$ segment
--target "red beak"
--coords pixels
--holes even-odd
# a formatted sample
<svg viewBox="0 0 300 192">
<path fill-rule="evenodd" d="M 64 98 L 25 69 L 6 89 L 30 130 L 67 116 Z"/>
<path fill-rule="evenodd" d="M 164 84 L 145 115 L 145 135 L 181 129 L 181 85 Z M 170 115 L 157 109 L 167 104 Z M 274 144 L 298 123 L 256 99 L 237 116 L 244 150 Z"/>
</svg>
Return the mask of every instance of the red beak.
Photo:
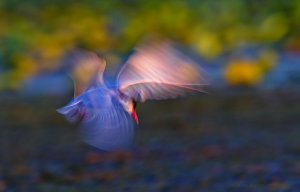
<svg viewBox="0 0 300 192">
<path fill-rule="evenodd" d="M 135 110 L 133 110 L 133 112 L 131 114 L 132 117 L 138 126 L 139 123 L 139 120 Z"/>
</svg>

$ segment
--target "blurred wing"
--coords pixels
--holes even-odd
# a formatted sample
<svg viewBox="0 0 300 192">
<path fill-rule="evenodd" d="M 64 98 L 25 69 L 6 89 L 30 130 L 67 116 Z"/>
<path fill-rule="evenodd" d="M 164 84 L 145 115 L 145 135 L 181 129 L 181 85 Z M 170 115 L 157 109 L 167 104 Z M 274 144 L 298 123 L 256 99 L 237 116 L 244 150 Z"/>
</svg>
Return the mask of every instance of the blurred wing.
<svg viewBox="0 0 300 192">
<path fill-rule="evenodd" d="M 177 50 L 169 43 L 164 43 L 138 47 L 135 52 L 124 65 L 119 74 L 117 79 L 120 91 L 129 96 L 134 98 L 137 101 L 144 101 L 148 99 L 163 99 L 174 98 L 185 95 L 186 93 L 203 91 L 203 87 L 207 84 L 203 77 L 203 72 L 200 68 L 199 65 Z"/>
<path fill-rule="evenodd" d="M 57 112 L 63 115 L 69 122 L 74 123 L 80 120 L 81 116 L 81 107 L 80 107 L 82 102 L 79 100 L 75 99 L 72 101 L 67 105 L 61 108 L 57 109 Z"/>
<path fill-rule="evenodd" d="M 71 68 L 70 74 L 74 82 L 74 95 L 75 97 L 79 95 L 84 91 L 88 89 L 89 87 L 103 84 L 103 73 L 105 69 L 106 63 L 104 59 L 98 57 L 95 53 L 87 52 L 81 52 L 77 51 L 71 55 L 69 63 Z"/>
<path fill-rule="evenodd" d="M 115 99 L 108 89 L 104 88 L 98 88 L 89 90 L 75 99 L 75 100 L 68 105 L 58 110 L 62 114 L 68 119 L 72 121 L 80 118 L 81 122 L 80 127 L 80 131 L 85 142 L 93 146 L 103 150 L 113 150 L 120 149 L 129 148 L 132 144 L 134 133 L 134 124 L 132 119 L 129 115 L 124 109 L 122 105 Z"/>
</svg>

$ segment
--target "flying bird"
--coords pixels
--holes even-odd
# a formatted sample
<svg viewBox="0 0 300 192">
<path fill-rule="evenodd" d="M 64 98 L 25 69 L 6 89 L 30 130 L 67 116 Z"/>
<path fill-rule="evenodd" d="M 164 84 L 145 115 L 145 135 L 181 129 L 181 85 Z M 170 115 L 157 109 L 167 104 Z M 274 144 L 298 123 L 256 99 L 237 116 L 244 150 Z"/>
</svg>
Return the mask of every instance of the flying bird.
<svg viewBox="0 0 300 192">
<path fill-rule="evenodd" d="M 80 52 L 75 55 L 70 76 L 74 82 L 74 99 L 67 105 L 57 110 L 61 114 L 70 122 L 80 122 L 80 131 L 85 142 L 97 148 L 108 151 L 113 150 L 128 148 L 132 147 L 135 130 L 139 123 L 139 120 L 136 111 L 136 103 L 148 100 L 157 100 L 175 98 L 182 96 L 188 93 L 198 92 L 202 92 L 206 82 L 203 76 L 203 72 L 198 64 L 175 48 L 172 43 L 168 42 L 144 44 L 137 47 L 134 52 L 123 65 L 117 76 L 113 86 L 107 84 L 103 78 L 103 74 L 106 64 L 105 60 L 99 57 L 95 53 L 85 52 Z"/>
</svg>

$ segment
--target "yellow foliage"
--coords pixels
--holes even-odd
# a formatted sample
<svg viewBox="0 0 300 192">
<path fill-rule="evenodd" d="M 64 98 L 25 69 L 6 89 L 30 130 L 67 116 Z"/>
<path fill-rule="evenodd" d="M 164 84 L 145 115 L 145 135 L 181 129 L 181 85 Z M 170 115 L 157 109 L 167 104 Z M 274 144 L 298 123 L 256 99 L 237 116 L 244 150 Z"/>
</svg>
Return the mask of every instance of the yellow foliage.
<svg viewBox="0 0 300 192">
<path fill-rule="evenodd" d="M 231 85 L 255 85 L 257 84 L 262 80 L 263 74 L 261 70 L 259 65 L 253 61 L 249 60 L 235 60 L 228 64 L 225 70 L 224 75 L 226 81 Z"/>
<path fill-rule="evenodd" d="M 20 88 L 22 83 L 22 80 L 24 79 L 20 79 L 20 77 L 19 73 L 15 70 L 16 71 L 11 71 L 6 73 L 5 76 L 6 85 L 4 87 L 5 89 L 16 90 Z"/>
<path fill-rule="evenodd" d="M 166 37 L 181 43 L 188 44 L 194 47 L 197 52 L 206 59 L 214 59 L 224 53 L 224 50 L 234 51 L 242 45 L 252 44 L 261 45 L 272 43 L 281 43 L 280 40 L 285 39 L 285 48 L 289 51 L 300 52 L 300 39 L 297 35 L 298 33 L 300 14 L 300 3 L 296 0 L 291 4 L 283 4 L 275 10 L 273 6 L 278 3 L 271 1 L 262 9 L 260 3 L 247 6 L 243 2 L 236 1 L 212 4 L 205 1 L 188 2 L 184 1 L 137 1 L 133 4 L 127 4 L 120 1 L 80 1 L 72 3 L 56 2 L 40 5 L 31 0 L 25 6 L 17 1 L 11 1 L 9 10 L 2 7 L 0 14 L 0 40 L 2 44 L 0 47 L 1 57 L 11 69 L 9 73 L 0 79 L 9 81 L 11 87 L 17 87 L 19 81 L 40 70 L 56 70 L 62 62 L 62 58 L 68 51 L 78 47 L 98 52 L 125 54 L 139 41 L 144 37 L 150 35 L 156 37 Z M 225 72 L 226 80 L 231 84 L 257 84 L 261 79 L 263 74 L 269 71 L 276 65 L 277 57 L 276 53 L 267 50 L 262 52 L 257 61 L 235 61 L 229 64 Z M 113 60 L 119 60 L 118 56 L 114 56 Z M 254 17 L 253 10 L 258 10 Z M 182 73 L 191 73 L 187 71 Z"/>
<path fill-rule="evenodd" d="M 49 46 L 41 48 L 40 48 L 39 52 L 41 53 L 42 58 L 49 60 L 57 59 L 61 57 L 63 55 L 63 51 L 60 47 L 53 45 L 54 46 Z"/>
<path fill-rule="evenodd" d="M 288 22 L 284 15 L 280 14 L 274 14 L 265 18 L 261 24 L 258 30 L 260 30 L 258 32 L 260 36 L 261 40 L 265 41 L 269 41 L 271 42 L 276 41 L 282 38 L 287 33 L 289 29 Z"/>
<path fill-rule="evenodd" d="M 220 39 L 217 34 L 213 32 L 208 32 L 204 31 L 200 33 L 199 33 L 197 38 L 196 36 L 196 49 L 201 55 L 207 59 L 213 59 L 219 56 L 223 51 L 223 47 Z"/>
<path fill-rule="evenodd" d="M 250 42 L 255 39 L 254 34 L 256 33 L 254 28 L 251 26 L 243 24 L 239 24 L 239 25 L 229 27 L 228 29 L 224 30 L 224 39 L 228 45 L 233 47 L 242 43 L 249 42 Z"/>
<path fill-rule="evenodd" d="M 15 58 L 14 56 L 13 60 L 16 66 L 16 68 L 14 71 L 14 72 L 16 75 L 16 77 L 14 78 L 21 79 L 25 78 L 37 72 L 38 68 L 36 67 L 38 66 L 36 62 L 30 55 L 23 54 L 21 55 L 15 55 Z"/>
<path fill-rule="evenodd" d="M 6 25 L 4 21 L 2 20 L 0 20 L 0 38 L 2 38 L 2 37 L 6 32 L 6 26 L 5 28 Z"/>
<path fill-rule="evenodd" d="M 189 14 L 189 10 L 186 6 L 183 1 L 173 1 L 175 2 L 171 4 L 169 3 L 165 3 L 161 6 L 159 12 L 161 13 L 158 18 L 156 13 L 156 18 L 157 18 L 156 22 L 161 22 L 162 26 L 163 27 L 167 28 L 168 31 L 172 30 L 173 32 L 180 33 L 181 31 L 188 30 L 188 29 L 185 24 L 187 23 Z"/>
<path fill-rule="evenodd" d="M 61 32 L 57 32 L 59 33 L 49 34 L 40 34 L 35 36 L 30 45 L 31 51 L 37 55 L 39 60 L 38 63 L 39 68 L 45 70 L 53 70 L 57 69 L 58 66 L 60 62 L 59 62 L 64 55 L 67 50 L 72 48 L 72 37 L 68 38 L 66 33 Z"/>
<path fill-rule="evenodd" d="M 1 84 L 0 82 L 0 90 L 2 89 L 6 89 L 6 88 L 14 90 L 18 89 L 22 84 L 23 81 L 28 78 L 35 74 L 38 70 L 38 66 L 35 60 L 28 53 L 28 55 L 24 53 L 25 54 L 16 54 L 13 58 L 13 62 L 16 66 L 14 70 L 8 71 L 2 74 L 1 74 L 0 78 L 2 82 Z"/>
<path fill-rule="evenodd" d="M 83 42 L 87 48 L 97 50 L 97 49 L 103 51 L 107 50 L 109 48 L 110 40 L 110 39 L 105 30 L 105 28 L 100 28 L 96 30 L 92 30 L 86 34 L 85 34 L 81 37 L 83 41 Z"/>
<path fill-rule="evenodd" d="M 61 42 L 59 41 L 62 40 L 59 36 L 60 35 L 46 34 L 38 34 L 40 35 L 36 35 L 32 41 L 31 46 L 32 49 L 38 51 L 36 52 L 40 52 L 42 57 L 43 57 L 46 59 L 51 59 L 60 57 L 63 53 L 63 47 Z"/>
<path fill-rule="evenodd" d="M 276 64 L 278 57 L 276 53 L 270 50 L 266 50 L 262 51 L 259 58 L 258 59 L 259 65 L 261 69 L 264 73 L 268 72 L 273 69 L 276 65 Z"/>
</svg>

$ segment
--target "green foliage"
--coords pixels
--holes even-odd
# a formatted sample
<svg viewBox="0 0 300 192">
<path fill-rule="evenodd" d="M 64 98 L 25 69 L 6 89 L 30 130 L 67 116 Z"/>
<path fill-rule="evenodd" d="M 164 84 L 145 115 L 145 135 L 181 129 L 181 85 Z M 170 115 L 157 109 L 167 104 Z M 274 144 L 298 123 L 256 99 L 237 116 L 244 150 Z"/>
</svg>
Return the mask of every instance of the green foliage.
<svg viewBox="0 0 300 192">
<path fill-rule="evenodd" d="M 16 73 L 20 80 L 39 70 L 53 70 L 58 67 L 59 60 L 68 50 L 79 47 L 99 52 L 123 54 L 131 50 L 135 43 L 147 35 L 172 38 L 195 49 L 199 54 L 208 59 L 213 59 L 219 56 L 226 50 L 234 50 L 242 44 L 253 43 L 267 45 L 272 45 L 276 43 L 284 43 L 286 39 L 297 37 L 300 29 L 300 4 L 298 0 L 284 1 L 279 0 L 259 1 L 249 1 L 245 0 L 235 1 L 227 1 L 223 0 L 215 1 L 204 0 L 200 1 L 194 0 L 168 0 L 164 1 L 154 0 L 143 1 L 137 0 L 117 0 L 105 1 L 93 0 L 83 1 L 67 0 L 63 1 L 57 0 L 30 0 L 26 1 L 14 0 L 1 0 L 0 5 L 0 50 L 4 62 L 0 64 L 11 70 L 10 73 Z M 22 66 L 23 59 L 32 61 L 30 68 L 35 68 L 35 70 L 19 70 L 18 67 Z"/>
</svg>

